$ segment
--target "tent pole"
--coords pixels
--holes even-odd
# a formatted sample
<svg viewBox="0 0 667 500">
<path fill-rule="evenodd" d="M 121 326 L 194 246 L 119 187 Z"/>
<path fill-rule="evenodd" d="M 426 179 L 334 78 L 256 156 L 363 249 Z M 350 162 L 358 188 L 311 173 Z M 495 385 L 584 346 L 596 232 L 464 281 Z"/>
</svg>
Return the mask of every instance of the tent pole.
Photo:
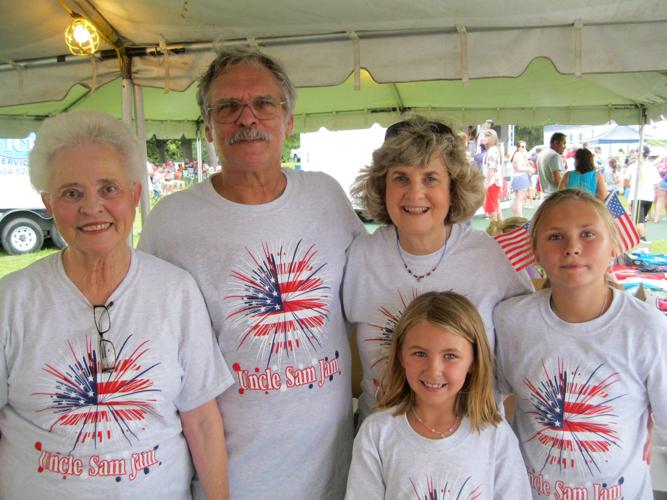
<svg viewBox="0 0 667 500">
<path fill-rule="evenodd" d="M 121 95 L 122 115 L 122 119 L 132 130 L 132 83 L 128 75 L 124 75 L 122 80 Z M 133 231 L 130 231 L 128 238 L 128 245 L 132 248 L 134 247 L 133 238 Z"/>
<path fill-rule="evenodd" d="M 637 169 L 635 177 L 635 185 L 630 187 L 633 189 L 632 219 L 637 226 L 639 220 L 639 204 L 638 200 L 639 186 L 639 182 L 643 160 L 642 155 L 644 143 L 644 126 L 646 122 L 646 109 L 643 105 L 639 105 L 639 141 L 637 155 Z"/>
<path fill-rule="evenodd" d="M 132 125 L 132 79 L 124 77 L 122 80 L 122 120 L 131 127 Z"/>
<path fill-rule="evenodd" d="M 202 176 L 203 171 L 202 154 L 202 147 L 201 134 L 199 125 L 196 130 L 196 145 L 197 167 L 197 171 L 198 181 L 201 182 L 203 175 Z"/>
<path fill-rule="evenodd" d="M 213 143 L 210 142 L 209 143 L 207 139 L 206 143 L 209 159 L 209 167 L 214 169 L 216 171 L 219 164 L 218 156 Z"/>
<path fill-rule="evenodd" d="M 136 132 L 139 142 L 143 164 L 147 167 L 147 156 L 145 125 L 144 112 L 143 88 L 137 84 L 133 84 L 134 98 L 134 105 Z M 142 188 L 140 201 L 142 228 L 150 209 L 150 185 L 148 176 L 147 168 L 141 182 Z"/>
</svg>

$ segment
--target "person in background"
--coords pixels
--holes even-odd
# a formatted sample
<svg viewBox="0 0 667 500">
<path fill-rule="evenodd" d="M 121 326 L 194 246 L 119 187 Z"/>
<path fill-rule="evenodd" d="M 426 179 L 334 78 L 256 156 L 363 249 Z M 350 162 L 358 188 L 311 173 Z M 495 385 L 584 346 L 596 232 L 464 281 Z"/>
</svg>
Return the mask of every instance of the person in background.
<svg viewBox="0 0 667 500">
<path fill-rule="evenodd" d="M 198 99 L 207 140 L 215 145 L 223 169 L 203 182 L 162 200 L 147 217 L 139 247 L 190 271 L 203 291 L 220 347 L 236 379 L 236 387 L 217 399 L 226 425 L 231 497 L 236 499 L 338 499 L 344 495 L 352 445 L 351 360 L 347 327 L 341 310 L 340 289 L 349 244 L 365 230 L 338 182 L 323 173 L 281 169 L 281 151 L 294 123 L 295 88 L 279 62 L 257 50 L 236 48 L 221 52 L 199 81 Z"/>
<path fill-rule="evenodd" d="M 558 189 L 564 170 L 561 156 L 566 146 L 566 137 L 563 133 L 557 132 L 551 136 L 549 148 L 542 151 L 537 158 L 537 162 L 539 178 L 541 190 L 544 195 L 548 195 L 558 190 Z"/>
<path fill-rule="evenodd" d="M 594 163 L 594 155 L 589 149 L 583 148 L 578 148 L 575 153 L 575 170 L 566 172 L 560 182 L 559 189 L 580 189 L 586 191 L 602 200 L 606 199 L 607 193 L 606 184 L 602 173 L 596 170 Z"/>
<path fill-rule="evenodd" d="M 513 174 L 511 186 L 514 193 L 514 198 L 512 204 L 512 210 L 513 216 L 519 217 L 523 217 L 523 206 L 525 202 L 527 194 L 531 184 L 530 178 L 530 174 L 533 170 L 526 147 L 525 141 L 519 141 L 516 151 L 513 154 L 511 160 L 513 170 Z"/>
<path fill-rule="evenodd" d="M 642 153 L 641 159 L 631 163 L 626 170 L 624 179 L 629 187 L 628 200 L 632 206 L 637 198 L 639 202 L 638 209 L 637 230 L 642 240 L 646 242 L 646 232 L 645 223 L 655 197 L 655 190 L 661 180 L 656 168 L 649 159 L 650 149 L 648 146 L 644 146 Z"/>
<path fill-rule="evenodd" d="M 352 187 L 352 196 L 368 218 L 381 225 L 373 234 L 365 234 L 355 240 L 350 249 L 343 287 L 343 301 L 347 319 L 356 326 L 356 339 L 363 370 L 359 410 L 362 420 L 376 407 L 376 392 L 396 323 L 411 300 L 424 292 L 452 290 L 465 295 L 475 304 L 482 317 L 490 346 L 494 345 L 494 331 L 491 319 L 493 308 L 504 298 L 533 291 L 533 287 L 526 273 L 515 271 L 498 244 L 487 235 L 465 224 L 481 205 L 483 196 L 482 176 L 478 169 L 470 165 L 466 159 L 464 142 L 444 123 L 416 116 L 388 127 L 383 145 L 374 152 L 372 164 L 362 170 Z"/>
<path fill-rule="evenodd" d="M 543 149 L 541 146 L 536 146 L 533 153 L 530 157 L 530 163 L 533 169 L 530 175 L 531 182 L 531 186 L 529 190 L 529 197 L 532 201 L 539 200 L 541 196 L 541 188 L 539 180 L 538 166 L 537 161 Z"/>
<path fill-rule="evenodd" d="M 667 157 L 664 157 L 656 166 L 658 173 L 661 178 L 661 180 L 656 189 L 656 196 L 654 210 L 654 223 L 660 223 L 660 206 L 661 204 L 666 214 L 667 212 Z"/>
<path fill-rule="evenodd" d="M 619 191 L 620 187 L 619 180 L 619 172 L 617 159 L 614 157 L 610 157 L 607 162 L 607 165 L 604 169 L 603 175 L 604 177 L 606 187 L 608 192 Z"/>
<path fill-rule="evenodd" d="M 346 500 L 361 500 L 387 498 L 463 498 L 524 499 L 530 497 L 530 486 L 517 441 L 508 424 L 499 414 L 494 397 L 493 380 L 493 357 L 488 344 L 483 323 L 473 304 L 461 295 L 451 292 L 429 292 L 415 299 L 408 307 L 396 326 L 379 390 L 379 411 L 364 421 L 355 440 Z"/>
<path fill-rule="evenodd" d="M 28 164 L 30 177 L 68 247 L 0 280 L 0 496 L 4 499 L 156 498 L 190 500 L 194 470 L 207 499 L 229 499 L 224 429 L 215 398 L 234 382 L 215 342 L 204 300 L 192 277 L 183 270 L 150 255 L 132 250 L 128 243 L 146 170 L 137 142 L 128 126 L 103 112 L 81 111 L 62 114 L 45 120 L 38 131 Z"/>
<path fill-rule="evenodd" d="M 503 184 L 502 165 L 502 159 L 500 149 L 498 146 L 498 138 L 496 132 L 490 128 L 482 131 L 480 135 L 480 143 L 486 147 L 486 153 L 482 167 L 482 172 L 484 176 L 484 186 L 486 190 L 486 194 L 484 204 L 484 211 L 491 220 L 502 221 L 502 212 L 500 204 L 500 197 Z"/>
<path fill-rule="evenodd" d="M 594 148 L 594 161 L 595 169 L 599 172 L 603 172 L 605 167 L 605 165 L 602 153 L 602 149 L 599 145 Z"/>
</svg>

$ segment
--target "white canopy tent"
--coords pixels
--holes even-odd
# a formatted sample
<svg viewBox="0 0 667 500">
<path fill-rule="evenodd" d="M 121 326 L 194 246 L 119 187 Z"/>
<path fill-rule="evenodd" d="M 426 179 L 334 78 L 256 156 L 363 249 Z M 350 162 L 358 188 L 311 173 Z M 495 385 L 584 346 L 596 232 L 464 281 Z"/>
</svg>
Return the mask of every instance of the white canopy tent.
<svg viewBox="0 0 667 500">
<path fill-rule="evenodd" d="M 635 124 L 667 114 L 667 3 L 657 0 L 567 0 L 549 4 L 527 0 L 483 0 L 466 4 L 453 0 L 368 0 L 340 0 L 333 2 L 290 0 L 253 4 L 243 0 L 135 0 L 65 0 L 4 6 L 5 27 L 0 35 L 0 135 L 21 136 L 35 128 L 34 121 L 66 109 L 95 107 L 122 116 L 120 78 L 124 76 L 125 85 L 143 89 L 146 133 L 165 137 L 183 134 L 194 137 L 197 115 L 192 84 L 222 45 L 254 45 L 283 61 L 300 92 L 295 119 L 296 131 L 355 128 L 392 122 L 406 109 L 442 116 L 457 124 L 474 123 L 492 117 L 496 123 L 603 123 L 613 118 L 618 123 Z M 70 11 L 90 18 L 107 39 L 94 59 L 67 56 L 62 33 L 70 20 Z"/>
<path fill-rule="evenodd" d="M 386 126 L 407 110 L 438 116 L 458 125 L 492 119 L 497 123 L 603 123 L 642 124 L 667 112 L 667 3 L 660 0 L 568 0 L 546 3 L 529 0 L 481 0 L 465 3 L 454 0 L 338 0 L 334 2 L 291 0 L 253 3 L 246 0 L 83 0 L 33 1 L 21 4 L 6 1 L 2 10 L 5 22 L 0 37 L 0 136 L 20 137 L 35 129 L 39 120 L 64 110 L 86 108 L 104 109 L 130 122 L 134 115 L 138 136 L 194 136 L 200 128 L 192 84 L 214 57 L 216 49 L 226 45 L 252 45 L 282 60 L 299 90 L 294 131 L 369 127 L 374 121 Z M 96 56 L 84 59 L 66 55 L 63 33 L 73 15 L 82 15 L 95 24 L 105 41 Z M 142 199 L 142 210 L 148 212 L 148 199 Z"/>
</svg>

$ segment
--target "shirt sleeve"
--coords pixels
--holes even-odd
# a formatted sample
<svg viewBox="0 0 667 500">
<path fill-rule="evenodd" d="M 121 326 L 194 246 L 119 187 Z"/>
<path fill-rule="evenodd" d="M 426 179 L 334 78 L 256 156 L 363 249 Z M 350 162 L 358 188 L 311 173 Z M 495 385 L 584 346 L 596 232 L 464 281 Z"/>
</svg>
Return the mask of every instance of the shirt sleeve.
<svg viewBox="0 0 667 500">
<path fill-rule="evenodd" d="M 371 421 L 367 419 L 363 422 L 354 442 L 352 459 L 348 479 L 345 500 L 384 500 L 386 488 L 382 473 L 382 465 L 376 440 L 373 439 Z"/>
<path fill-rule="evenodd" d="M 656 318 L 660 320 L 656 326 L 658 339 L 655 346 L 655 350 L 651 355 L 653 361 L 648 370 L 646 384 L 649 401 L 653 412 L 655 422 L 657 426 L 663 429 L 667 429 L 667 319 L 663 318 Z"/>
<path fill-rule="evenodd" d="M 549 158 L 548 165 L 548 170 L 552 172 L 554 172 L 562 170 L 562 166 L 561 161 L 559 155 L 555 154 Z"/>
<path fill-rule="evenodd" d="M 175 401 L 176 407 L 182 412 L 194 409 L 215 398 L 233 384 L 233 378 L 223 358 L 212 329 L 210 319 L 202 296 L 193 279 L 188 275 L 183 292 L 180 320 L 182 331 L 179 357 L 184 373 L 182 380 L 180 392 Z"/>
<path fill-rule="evenodd" d="M 0 410 L 7 404 L 8 400 L 8 371 L 6 359 L 6 349 L 4 343 L 3 344 L 0 339 L 0 349 L 1 347 L 0 356 Z"/>
<path fill-rule="evenodd" d="M 501 429 L 497 429 L 501 435 L 498 441 L 497 446 L 498 453 L 495 461 L 494 494 L 494 499 L 500 500 L 509 498 L 524 499 L 532 498 L 532 494 L 526 468 L 521 455 L 516 437 L 512 432 L 507 423 L 501 422 Z"/>
<path fill-rule="evenodd" d="M 8 313 L 1 295 L 5 293 L 4 283 L 0 283 L 0 410 L 8 403 L 9 391 L 8 381 L 9 377 L 9 371 L 7 359 L 8 353 L 8 345 L 7 345 L 9 336 Z"/>
<path fill-rule="evenodd" d="M 503 349 L 508 347 L 506 345 L 506 337 L 508 333 L 503 328 L 503 311 L 506 309 L 498 306 L 494 309 L 493 319 L 495 339 L 494 356 L 495 360 L 494 367 L 494 371 L 496 387 L 496 391 L 501 395 L 503 399 L 514 392 L 510 384 L 504 376 L 503 371 Z"/>
</svg>

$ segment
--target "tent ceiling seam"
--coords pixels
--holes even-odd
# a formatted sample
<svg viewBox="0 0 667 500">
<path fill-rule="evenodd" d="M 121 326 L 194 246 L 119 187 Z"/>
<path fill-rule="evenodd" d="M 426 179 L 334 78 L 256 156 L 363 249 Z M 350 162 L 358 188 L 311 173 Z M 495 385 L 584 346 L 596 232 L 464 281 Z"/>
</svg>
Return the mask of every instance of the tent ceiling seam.
<svg viewBox="0 0 667 500">
<path fill-rule="evenodd" d="M 359 92 L 360 88 L 361 79 L 360 60 L 360 46 L 359 37 L 356 32 L 352 31 L 348 31 L 347 34 L 352 43 L 353 54 L 354 76 L 354 90 Z"/>
<path fill-rule="evenodd" d="M 459 34 L 460 50 L 460 64 L 461 78 L 463 82 L 464 87 L 467 87 L 469 84 L 469 72 L 468 49 L 468 39 L 466 27 L 463 25 L 457 25 L 456 28 Z"/>
<path fill-rule="evenodd" d="M 349 31 L 318 34 L 254 38 L 264 47 L 287 45 L 309 42 L 327 42 L 349 40 Z M 113 44 L 115 49 L 99 51 L 96 56 L 102 60 L 118 57 L 119 50 L 129 57 L 160 55 L 159 43 L 153 44 L 130 44 L 119 34 L 113 30 L 119 44 Z M 390 31 L 384 30 L 355 30 L 354 32 L 360 40 L 366 39 L 447 34 L 457 33 L 457 27 L 433 28 Z M 226 45 L 233 46 L 248 44 L 248 36 L 244 38 L 206 41 L 174 42 L 169 43 L 166 48 L 174 53 L 209 51 Z M 29 66 L 69 63 L 77 63 L 81 62 L 79 57 L 66 54 L 61 54 L 39 58 L 20 60 L 14 62 Z M 569 25 L 523 26 L 495 28 L 464 26 L 467 33 L 541 29 L 573 27 Z M 613 23 L 587 23 L 588 27 L 601 26 L 611 26 L 649 24 L 655 24 L 666 21 L 660 20 Z M 10 64 L 0 64 L 0 71 L 6 71 L 14 69 Z M 112 31 L 113 26 L 107 24 Z"/>
<path fill-rule="evenodd" d="M 573 28 L 574 42 L 574 50 L 575 78 L 581 79 L 582 75 L 582 40 L 583 22 L 581 19 L 577 19 L 574 24 Z"/>
</svg>

